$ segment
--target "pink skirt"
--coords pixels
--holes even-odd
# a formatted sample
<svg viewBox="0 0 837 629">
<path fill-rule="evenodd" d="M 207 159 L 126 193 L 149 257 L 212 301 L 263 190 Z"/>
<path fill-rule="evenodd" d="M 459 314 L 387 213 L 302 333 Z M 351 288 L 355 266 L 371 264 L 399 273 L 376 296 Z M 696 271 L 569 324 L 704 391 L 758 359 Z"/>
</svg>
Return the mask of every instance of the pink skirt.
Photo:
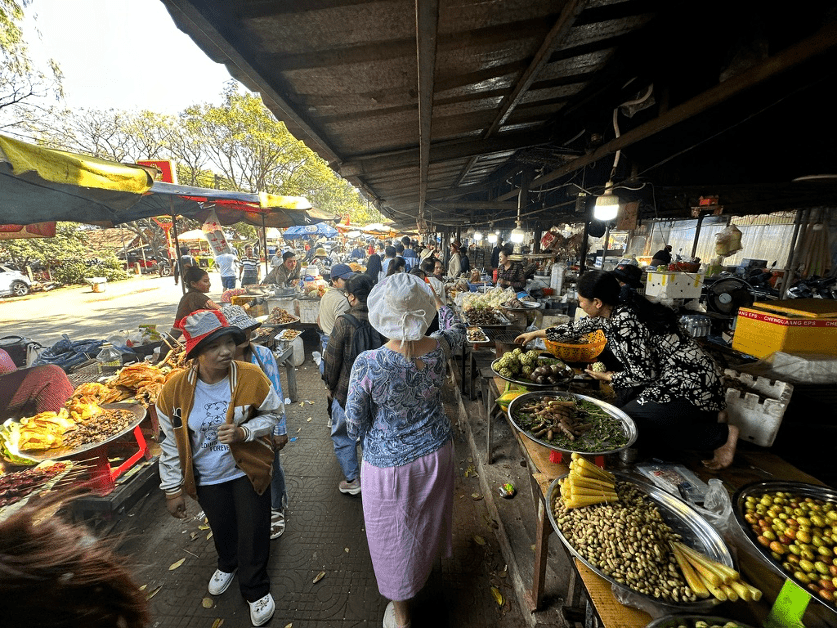
<svg viewBox="0 0 837 629">
<path fill-rule="evenodd" d="M 373 466 L 364 461 L 361 467 L 361 481 L 366 532 L 375 575 L 381 595 L 391 600 L 403 601 L 414 597 L 424 585 L 432 569 L 433 563 L 441 550 L 446 558 L 452 555 L 452 517 L 454 474 L 453 447 L 449 440 L 442 448 L 403 466 L 383 468 Z"/>
</svg>

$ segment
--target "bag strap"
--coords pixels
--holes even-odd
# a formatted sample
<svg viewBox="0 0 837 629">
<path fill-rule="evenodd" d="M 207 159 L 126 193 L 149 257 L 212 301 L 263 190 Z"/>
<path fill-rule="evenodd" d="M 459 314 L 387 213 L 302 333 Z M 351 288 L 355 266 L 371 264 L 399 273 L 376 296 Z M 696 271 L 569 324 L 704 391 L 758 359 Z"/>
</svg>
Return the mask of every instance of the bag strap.
<svg viewBox="0 0 837 629">
<path fill-rule="evenodd" d="M 346 319 L 353 327 L 353 328 L 357 329 L 361 327 L 361 322 L 355 317 L 349 313 L 346 312 L 342 314 Z"/>
</svg>

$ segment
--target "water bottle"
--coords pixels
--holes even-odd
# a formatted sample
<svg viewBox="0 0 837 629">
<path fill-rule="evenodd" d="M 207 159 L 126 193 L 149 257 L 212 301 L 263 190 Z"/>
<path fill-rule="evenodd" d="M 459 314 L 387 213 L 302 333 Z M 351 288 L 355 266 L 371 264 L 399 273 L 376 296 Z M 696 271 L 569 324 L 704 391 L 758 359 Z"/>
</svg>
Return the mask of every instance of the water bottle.
<svg viewBox="0 0 837 629">
<path fill-rule="evenodd" d="M 562 289 L 565 270 L 565 268 L 561 263 L 557 262 L 552 265 L 551 273 L 550 286 L 556 295 L 560 295 Z"/>
</svg>

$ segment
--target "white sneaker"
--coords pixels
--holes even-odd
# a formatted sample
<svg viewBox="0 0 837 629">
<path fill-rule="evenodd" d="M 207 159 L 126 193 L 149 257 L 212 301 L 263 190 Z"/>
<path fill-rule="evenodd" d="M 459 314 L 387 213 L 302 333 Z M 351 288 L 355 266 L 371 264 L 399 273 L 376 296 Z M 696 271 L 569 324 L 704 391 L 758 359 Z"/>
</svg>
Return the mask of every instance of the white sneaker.
<svg viewBox="0 0 837 629">
<path fill-rule="evenodd" d="M 268 594 L 254 602 L 248 602 L 250 610 L 250 616 L 252 624 L 257 627 L 265 624 L 271 619 L 275 611 L 275 603 L 270 592 Z"/>
<path fill-rule="evenodd" d="M 286 525 L 284 513 L 277 510 L 271 510 L 271 520 L 270 539 L 276 539 L 284 533 Z"/>
<path fill-rule="evenodd" d="M 227 590 L 233 579 L 236 571 L 228 573 L 220 570 L 216 570 L 211 578 L 207 588 L 209 593 L 213 595 L 219 595 Z"/>
</svg>

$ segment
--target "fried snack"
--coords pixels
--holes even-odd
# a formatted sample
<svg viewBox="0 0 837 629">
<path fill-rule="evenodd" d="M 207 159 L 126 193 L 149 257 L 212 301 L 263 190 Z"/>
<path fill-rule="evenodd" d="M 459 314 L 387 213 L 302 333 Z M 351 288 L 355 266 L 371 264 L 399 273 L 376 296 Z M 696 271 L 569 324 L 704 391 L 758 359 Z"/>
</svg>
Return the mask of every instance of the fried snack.
<svg viewBox="0 0 837 629">
<path fill-rule="evenodd" d="M 164 382 L 164 377 L 161 371 L 158 367 L 145 363 L 136 363 L 138 364 L 129 365 L 120 370 L 116 377 L 110 382 L 110 386 L 124 386 L 128 388 L 135 389 L 151 382 Z"/>
<path fill-rule="evenodd" d="M 31 417 L 22 418 L 20 422 L 21 428 L 17 447 L 22 451 L 34 451 L 47 450 L 62 445 L 63 437 L 66 431 L 72 429 L 75 425 L 75 421 L 70 418 L 69 412 L 65 409 L 61 409 L 58 413 L 52 412 L 44 412 Z"/>
</svg>

